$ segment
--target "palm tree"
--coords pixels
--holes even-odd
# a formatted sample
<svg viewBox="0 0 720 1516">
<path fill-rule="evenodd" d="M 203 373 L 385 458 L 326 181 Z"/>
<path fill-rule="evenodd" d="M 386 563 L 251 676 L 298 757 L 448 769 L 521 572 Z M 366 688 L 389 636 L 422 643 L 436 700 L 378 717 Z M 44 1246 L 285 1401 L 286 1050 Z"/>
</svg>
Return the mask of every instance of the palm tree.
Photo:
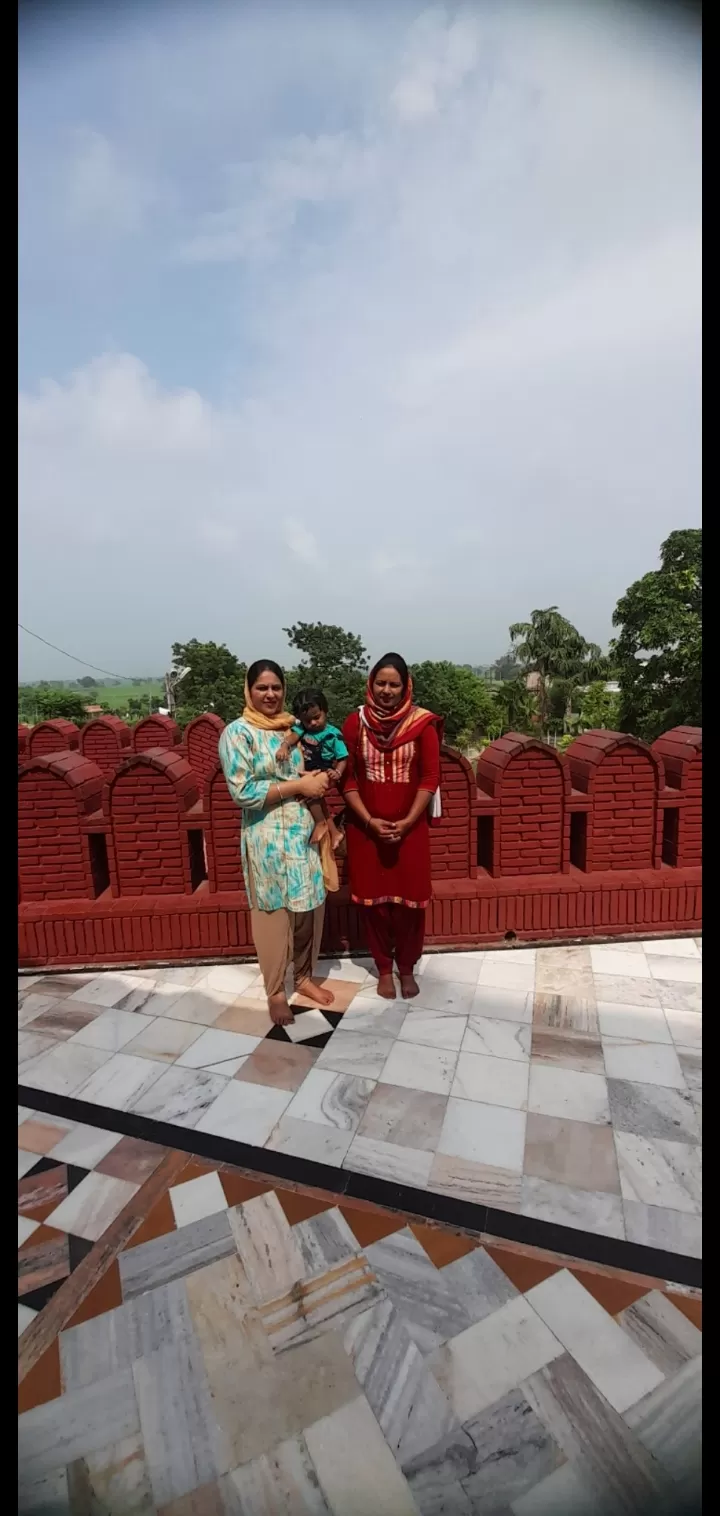
<svg viewBox="0 0 720 1516">
<path fill-rule="evenodd" d="M 573 688 L 601 677 L 605 669 L 605 660 L 598 645 L 587 642 L 573 625 L 560 614 L 556 605 L 548 608 L 533 610 L 529 622 L 513 624 L 510 628 L 510 636 L 525 674 L 534 673 L 539 677 L 537 694 L 541 728 L 543 733 L 547 732 L 549 713 L 549 688 L 552 681 L 567 681 L 568 687 Z"/>
</svg>

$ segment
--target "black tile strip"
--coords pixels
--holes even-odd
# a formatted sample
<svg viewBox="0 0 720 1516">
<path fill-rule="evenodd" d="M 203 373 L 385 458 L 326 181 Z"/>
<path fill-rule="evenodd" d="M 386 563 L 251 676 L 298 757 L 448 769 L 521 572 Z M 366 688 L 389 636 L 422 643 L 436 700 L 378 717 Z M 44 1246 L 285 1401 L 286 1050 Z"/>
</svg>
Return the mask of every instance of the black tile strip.
<svg viewBox="0 0 720 1516">
<path fill-rule="evenodd" d="M 350 1203 L 354 1199 L 476 1233 L 487 1233 L 496 1238 L 567 1255 L 578 1260 L 602 1265 L 694 1288 L 702 1289 L 702 1260 L 571 1228 L 516 1213 L 507 1212 L 342 1169 L 203 1132 L 178 1127 L 135 1114 L 20 1085 L 18 1089 L 18 1105 L 192 1154 L 210 1161 L 237 1166 L 260 1175 L 323 1190 Z"/>
</svg>

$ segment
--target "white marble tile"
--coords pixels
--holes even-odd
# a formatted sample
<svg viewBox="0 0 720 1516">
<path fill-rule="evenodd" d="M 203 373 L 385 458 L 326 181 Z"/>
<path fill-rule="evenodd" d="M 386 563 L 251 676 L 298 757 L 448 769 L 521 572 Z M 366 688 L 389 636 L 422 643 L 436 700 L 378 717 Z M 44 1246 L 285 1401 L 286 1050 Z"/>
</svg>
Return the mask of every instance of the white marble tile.
<svg viewBox="0 0 720 1516">
<path fill-rule="evenodd" d="M 34 1114 L 31 1108 L 23 1106 L 18 1106 L 18 1127 L 23 1122 Z"/>
<path fill-rule="evenodd" d="M 237 997 L 200 986 L 187 988 L 164 1009 L 162 1014 L 172 1019 L 208 1026 L 212 1026 Z"/>
<path fill-rule="evenodd" d="M 430 977 L 423 975 L 419 981 L 420 995 L 407 1004 L 414 1015 L 423 1010 L 458 1016 L 465 1016 L 469 1013 L 476 991 L 474 984 Z"/>
<path fill-rule="evenodd" d="M 409 1012 L 409 1003 L 404 1001 L 388 1002 L 373 994 L 360 994 L 355 997 L 345 1012 L 341 1023 L 334 1035 L 336 1037 L 347 1032 L 364 1032 L 379 1037 L 397 1038 L 406 1016 Z"/>
<path fill-rule="evenodd" d="M 502 1019 L 474 1015 L 469 1018 L 467 1029 L 461 1047 L 463 1053 L 483 1054 L 488 1056 L 519 1061 L 529 1060 L 532 1035 L 531 1026 Z"/>
<path fill-rule="evenodd" d="M 506 1020 L 516 1023 L 531 1024 L 533 1020 L 533 993 L 524 990 L 508 989 L 482 985 L 477 987 L 470 1009 L 471 1017 L 479 1016 Z"/>
<path fill-rule="evenodd" d="M 25 1078 L 25 1071 L 34 1067 L 38 1061 L 55 1047 L 56 1043 L 52 1036 L 48 1036 L 30 1031 L 25 1030 L 18 1033 L 17 1042 L 17 1061 L 18 1075 L 22 1083 L 28 1082 Z"/>
<path fill-rule="evenodd" d="M 580 1475 L 571 1463 L 567 1462 L 533 1486 L 523 1495 L 513 1500 L 510 1510 L 513 1516 L 601 1516 L 596 1495 L 589 1480 L 583 1483 Z"/>
<path fill-rule="evenodd" d="M 32 1024 L 35 1019 L 46 1011 L 58 1005 L 54 997 L 44 994 L 30 994 L 22 1000 L 18 1008 L 18 1029 Z"/>
<path fill-rule="evenodd" d="M 702 1016 L 695 1012 L 679 1010 L 666 1010 L 665 1017 L 675 1046 L 684 1048 L 688 1050 L 701 1051 L 702 1047 Z"/>
<path fill-rule="evenodd" d="M 700 1215 L 626 1200 L 624 1204 L 625 1221 L 627 1240 L 634 1243 L 659 1249 L 687 1257 L 702 1258 L 702 1219 Z"/>
<path fill-rule="evenodd" d="M 467 1026 L 467 1017 L 429 1011 L 420 1008 L 408 1011 L 399 1034 L 399 1041 L 459 1051 Z"/>
<path fill-rule="evenodd" d="M 488 952 L 481 967 L 478 982 L 478 987 L 491 987 L 530 992 L 534 989 L 535 983 L 536 957 L 534 950 Z"/>
<path fill-rule="evenodd" d="M 428 953 L 424 955 L 417 967 L 417 973 L 427 979 L 448 980 L 455 983 L 477 984 L 479 973 L 486 956 L 484 951 L 461 953 Z"/>
<path fill-rule="evenodd" d="M 352 1132 L 284 1115 L 272 1132 L 266 1144 L 269 1150 L 287 1153 L 311 1161 L 339 1167 L 343 1162 L 353 1138 Z"/>
<path fill-rule="evenodd" d="M 100 1071 L 105 1064 L 113 1057 L 105 1050 L 64 1043 L 53 1045 L 52 1049 L 33 1060 L 24 1071 L 23 1084 L 54 1093 L 74 1096 L 94 1072 Z"/>
<path fill-rule="evenodd" d="M 247 964 L 224 964 L 211 967 L 195 982 L 195 988 L 206 989 L 230 995 L 234 998 L 244 995 L 248 989 L 258 984 L 261 978 L 257 963 Z"/>
<path fill-rule="evenodd" d="M 445 1049 L 398 1041 L 390 1052 L 381 1075 L 382 1082 L 446 1095 L 450 1090 L 457 1060 L 457 1053 Z"/>
<path fill-rule="evenodd" d="M 176 1067 L 199 1068 L 219 1064 L 227 1060 L 248 1056 L 263 1039 L 245 1034 L 215 1029 L 208 1029 L 196 1040 L 189 1045 L 176 1061 Z"/>
<path fill-rule="evenodd" d="M 689 982 L 682 982 L 657 979 L 653 983 L 657 991 L 660 1002 L 663 1009 L 691 1011 L 698 1014 L 702 1014 L 702 985 Z"/>
<path fill-rule="evenodd" d="M 158 988 L 168 986 L 177 986 L 181 989 L 192 987 L 205 977 L 207 970 L 207 966 L 196 966 L 188 964 L 180 964 L 175 966 L 156 970 L 156 981 Z"/>
<path fill-rule="evenodd" d="M 267 1086 L 231 1080 L 220 1095 L 205 1113 L 196 1125 L 196 1130 L 210 1132 L 239 1141 L 260 1145 L 267 1140 L 292 1098 L 291 1092 Z"/>
<path fill-rule="evenodd" d="M 526 1118 L 525 1113 L 507 1108 L 460 1099 L 449 1099 L 438 1146 L 438 1152 L 507 1171 L 522 1173 L 523 1164 Z"/>
<path fill-rule="evenodd" d="M 228 1060 L 224 1060 L 217 1063 L 208 1065 L 208 1072 L 220 1075 L 226 1078 L 234 1078 L 247 1061 L 249 1055 L 245 1055 Z"/>
<path fill-rule="evenodd" d="M 375 1086 L 374 1081 L 351 1075 L 339 1074 L 332 1069 L 316 1067 L 309 1072 L 292 1099 L 287 1112 L 290 1118 L 327 1126 L 352 1133 L 356 1132 Z"/>
<path fill-rule="evenodd" d="M 285 1027 L 285 1032 L 292 1042 L 300 1043 L 313 1037 L 327 1033 L 332 1030 L 332 1025 L 322 1013 L 319 1008 L 310 1008 L 303 1011 L 295 1017 L 294 1021 Z"/>
<path fill-rule="evenodd" d="M 677 1054 L 671 1043 L 667 1045 L 642 1041 L 616 1040 L 605 1035 L 602 1040 L 607 1078 L 619 1079 L 680 1089 L 684 1088 L 684 1080 Z"/>
<path fill-rule="evenodd" d="M 391 1143 L 355 1135 L 344 1161 L 344 1167 L 363 1173 L 374 1175 L 389 1181 L 423 1188 L 427 1186 L 434 1157 L 433 1152 L 425 1152 Z"/>
<path fill-rule="evenodd" d="M 460 1052 L 451 1093 L 452 1097 L 525 1111 L 527 1103 L 529 1072 L 529 1063 L 465 1052 Z"/>
<path fill-rule="evenodd" d="M 20 1301 L 18 1301 L 18 1338 L 35 1318 L 38 1312 Z"/>
<path fill-rule="evenodd" d="M 573 1275 L 566 1270 L 561 1270 L 526 1292 L 526 1299 L 612 1407 L 621 1414 L 657 1386 L 665 1376 Z"/>
<path fill-rule="evenodd" d="M 22 1246 L 39 1226 L 39 1222 L 18 1214 L 18 1249 Z"/>
<path fill-rule="evenodd" d="M 22 974 L 18 973 L 18 995 L 25 993 L 33 984 L 37 983 L 42 976 L 38 974 Z"/>
<path fill-rule="evenodd" d="M 525 1296 L 520 1295 L 502 1306 L 491 1315 L 467 1329 L 436 1350 L 428 1361 L 431 1371 L 446 1394 L 459 1421 L 466 1422 L 493 1404 L 528 1377 L 562 1354 L 564 1350 L 560 1342 L 533 1309 Z"/>
<path fill-rule="evenodd" d="M 211 1172 L 171 1187 L 168 1191 L 177 1227 L 181 1227 L 227 1209 L 227 1201 L 218 1172 Z"/>
<path fill-rule="evenodd" d="M 373 1080 L 378 1080 L 393 1045 L 393 1039 L 363 1032 L 352 1032 L 341 1023 L 328 1044 L 321 1052 L 316 1064 L 316 1068 L 328 1068 L 340 1073 L 346 1073 Z"/>
<path fill-rule="evenodd" d="M 73 1045 L 81 1044 L 117 1052 L 140 1033 L 153 1025 L 152 1019 L 139 1014 L 117 1009 L 109 1009 L 101 1014 L 75 1034 L 70 1040 Z"/>
<path fill-rule="evenodd" d="M 662 955 L 672 957 L 682 956 L 694 959 L 700 957 L 700 950 L 695 938 L 674 938 L 658 939 L 654 938 L 646 940 L 643 944 L 644 950 L 648 956 Z"/>
<path fill-rule="evenodd" d="M 520 1208 L 523 1214 L 560 1225 L 619 1239 L 625 1239 L 625 1216 L 620 1196 L 608 1193 L 574 1189 L 564 1184 L 526 1176 L 522 1180 Z"/>
<path fill-rule="evenodd" d="M 195 1041 L 203 1035 L 203 1026 L 175 1020 L 161 1015 L 152 1020 L 133 1040 L 125 1045 L 124 1051 L 135 1056 L 140 1056 L 171 1064 Z"/>
<path fill-rule="evenodd" d="M 18 1181 L 24 1177 L 40 1160 L 40 1155 L 36 1153 L 18 1149 Z"/>
<path fill-rule="evenodd" d="M 164 1064 L 120 1052 L 114 1055 L 83 1084 L 76 1092 L 82 1100 L 123 1110 L 129 1109 L 167 1070 Z"/>
<path fill-rule="evenodd" d="M 646 979 L 623 975 L 612 975 L 601 973 L 594 973 L 593 981 L 597 1003 L 625 1005 L 635 1007 L 641 1005 L 658 1007 L 660 1003 L 658 984 L 652 977 Z"/>
<path fill-rule="evenodd" d="M 606 1079 L 600 1075 L 531 1062 L 528 1101 L 528 1110 L 540 1114 L 600 1124 L 610 1123 L 609 1105 Z"/>
<path fill-rule="evenodd" d="M 702 1155 L 699 1147 L 663 1139 L 649 1140 L 630 1133 L 615 1132 L 615 1141 L 619 1167 L 621 1190 L 624 1199 L 662 1208 L 700 1214 L 702 1205 Z"/>
<path fill-rule="evenodd" d="M 686 982 L 694 984 L 702 984 L 702 961 L 699 955 L 694 956 L 680 955 L 675 956 L 648 954 L 647 959 L 653 978 L 657 980 L 669 980 L 675 982 Z"/>
<path fill-rule="evenodd" d="M 154 981 L 151 977 L 135 976 L 116 971 L 107 971 L 79 988 L 68 997 L 70 1002 L 80 1000 L 85 1004 L 102 1006 L 108 1008 L 115 1006 L 132 991 L 146 988 L 151 990 L 154 986 Z"/>
<path fill-rule="evenodd" d="M 140 1099 L 135 1102 L 133 1109 L 137 1114 L 191 1129 L 195 1127 L 203 1116 L 223 1092 L 227 1085 L 227 1078 L 215 1074 L 210 1070 L 194 1070 L 180 1069 L 176 1066 L 169 1069 L 165 1068 L 161 1076 Z"/>
<path fill-rule="evenodd" d="M 593 972 L 597 973 L 647 979 L 650 975 L 650 969 L 644 953 L 640 951 L 627 953 L 622 946 L 605 945 L 591 946 L 590 955 Z"/>
<path fill-rule="evenodd" d="M 365 1398 L 362 1396 L 306 1428 L 304 1436 L 329 1512 L 337 1516 L 418 1516 L 418 1510 L 405 1479 Z"/>
<path fill-rule="evenodd" d="M 351 956 L 344 958 L 327 958 L 318 960 L 316 972 L 318 979 L 336 978 L 362 985 L 366 984 L 375 973 L 374 966 L 371 959 Z"/>
<path fill-rule="evenodd" d="M 120 1134 L 81 1124 L 77 1124 L 73 1129 L 66 1133 L 50 1151 L 49 1156 L 56 1160 L 92 1170 L 121 1140 Z"/>
<path fill-rule="evenodd" d="M 601 1036 L 634 1041 L 669 1043 L 671 1039 L 664 1014 L 659 1006 L 641 1006 L 611 1004 L 599 1002 L 597 1008 Z"/>
<path fill-rule="evenodd" d="M 92 1172 L 73 1190 L 47 1218 L 47 1225 L 70 1233 L 92 1242 L 97 1241 L 112 1223 L 140 1188 L 139 1184 L 109 1176 Z"/>
</svg>

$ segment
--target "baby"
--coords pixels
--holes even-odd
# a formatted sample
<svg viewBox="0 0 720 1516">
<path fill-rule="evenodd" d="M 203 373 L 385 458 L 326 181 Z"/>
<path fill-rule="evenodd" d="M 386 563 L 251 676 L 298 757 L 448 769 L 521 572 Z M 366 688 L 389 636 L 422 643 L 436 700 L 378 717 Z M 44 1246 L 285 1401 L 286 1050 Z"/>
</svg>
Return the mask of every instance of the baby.
<svg viewBox="0 0 720 1516">
<path fill-rule="evenodd" d="M 277 762 L 284 762 L 294 747 L 300 744 L 306 772 L 317 771 L 326 772 L 335 785 L 340 782 L 347 766 L 348 750 L 338 729 L 328 722 L 328 701 L 320 689 L 309 689 L 299 693 L 293 702 L 293 712 L 298 720 L 285 738 L 277 753 Z M 333 849 L 337 848 L 342 840 L 342 834 L 330 815 L 325 800 L 309 802 L 309 810 L 316 824 L 309 841 L 317 844 L 325 830 L 329 831 Z"/>
</svg>

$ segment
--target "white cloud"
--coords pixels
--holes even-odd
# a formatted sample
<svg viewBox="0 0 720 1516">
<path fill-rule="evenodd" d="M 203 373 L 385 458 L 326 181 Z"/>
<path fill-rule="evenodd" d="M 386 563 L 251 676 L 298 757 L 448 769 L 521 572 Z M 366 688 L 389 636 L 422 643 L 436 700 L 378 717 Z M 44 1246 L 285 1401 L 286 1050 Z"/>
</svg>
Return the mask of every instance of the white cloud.
<svg viewBox="0 0 720 1516">
<path fill-rule="evenodd" d="M 100 231 L 107 235 L 120 235 L 134 232 L 139 228 L 155 197 L 150 183 L 140 174 L 127 167 L 112 142 L 101 132 L 88 128 L 76 130 L 73 148 L 65 166 L 64 198 L 67 217 L 82 231 Z"/>
<path fill-rule="evenodd" d="M 59 641 L 113 668 L 164 660 L 169 642 L 195 635 L 225 640 L 244 654 L 285 655 L 280 627 L 307 615 L 308 592 L 318 586 L 321 617 L 361 633 L 373 652 L 399 642 L 410 655 L 488 661 L 505 646 L 508 625 L 539 604 L 558 603 L 595 640 L 606 641 L 613 605 L 631 580 L 652 566 L 664 534 L 699 519 L 700 166 L 698 60 L 685 35 L 608 7 L 488 3 L 465 10 L 431 10 L 407 28 L 398 7 L 331 8 L 301 10 L 306 26 L 278 26 L 272 6 L 219 21 L 210 5 L 178 43 L 168 22 L 154 69 L 135 44 L 116 78 L 117 49 L 88 73 L 88 99 L 66 103 L 66 122 L 94 121 L 76 206 L 108 220 L 108 260 L 87 254 L 89 220 L 71 234 L 34 185 L 39 164 L 51 177 L 57 158 L 54 115 L 25 174 L 24 238 L 21 360 L 30 374 L 19 400 L 22 618 Z M 106 89 L 111 123 L 90 108 Z"/>
</svg>

